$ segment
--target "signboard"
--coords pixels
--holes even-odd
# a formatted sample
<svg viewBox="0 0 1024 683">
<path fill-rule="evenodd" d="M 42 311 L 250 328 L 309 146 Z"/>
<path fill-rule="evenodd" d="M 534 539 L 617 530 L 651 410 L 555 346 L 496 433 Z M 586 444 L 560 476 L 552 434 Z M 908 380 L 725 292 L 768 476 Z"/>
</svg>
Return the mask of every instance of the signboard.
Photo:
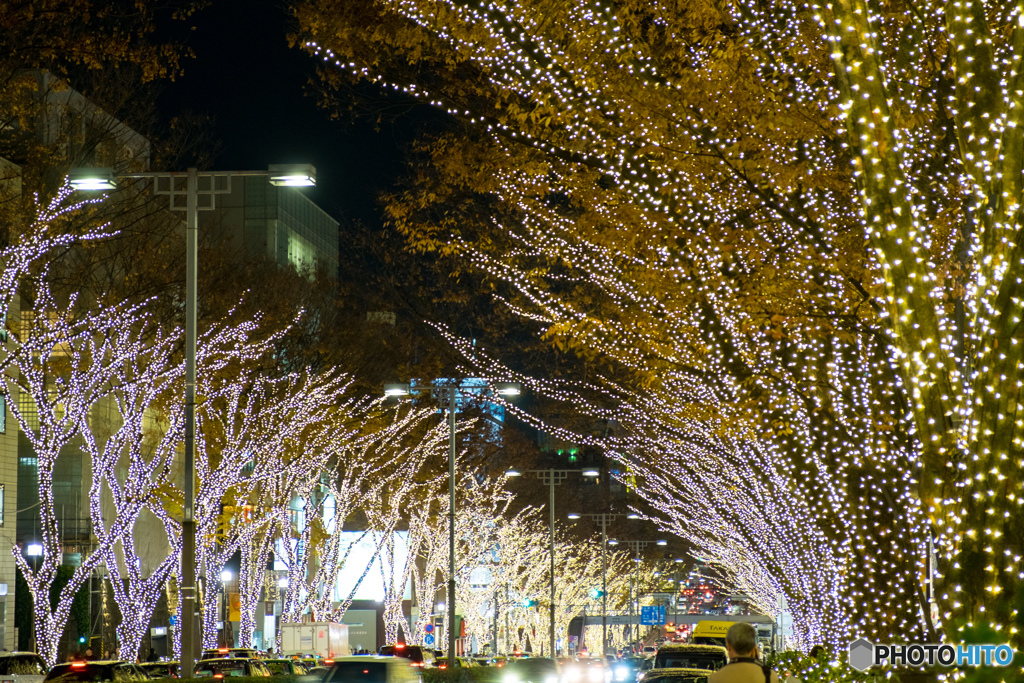
<svg viewBox="0 0 1024 683">
<path fill-rule="evenodd" d="M 433 645 L 435 641 L 434 635 L 430 633 L 429 633 L 424 636 L 424 641 L 425 645 Z"/>
<path fill-rule="evenodd" d="M 229 595 L 229 610 L 228 621 L 241 621 L 241 604 L 240 593 L 232 592 Z"/>
<path fill-rule="evenodd" d="M 607 625 L 628 625 L 637 621 L 637 616 L 621 615 L 608 615 L 606 618 Z M 602 625 L 602 617 L 599 615 L 592 615 L 588 614 L 586 617 L 586 625 Z"/>
<path fill-rule="evenodd" d="M 170 615 L 169 618 L 169 625 L 172 626 L 176 626 L 178 622 L 178 617 L 175 615 Z"/>
<path fill-rule="evenodd" d="M 642 606 L 640 624 L 643 625 L 665 625 L 665 606 Z"/>
<path fill-rule="evenodd" d="M 427 623 L 424 628 L 425 632 L 429 634 L 429 633 L 433 633 L 434 629 L 434 625 L 431 623 Z"/>
</svg>

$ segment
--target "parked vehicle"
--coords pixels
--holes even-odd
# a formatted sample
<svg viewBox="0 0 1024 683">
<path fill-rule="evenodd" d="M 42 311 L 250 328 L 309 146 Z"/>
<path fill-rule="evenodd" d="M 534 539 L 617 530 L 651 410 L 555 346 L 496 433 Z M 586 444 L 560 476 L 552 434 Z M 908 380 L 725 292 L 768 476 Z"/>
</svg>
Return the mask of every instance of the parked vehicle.
<svg viewBox="0 0 1024 683">
<path fill-rule="evenodd" d="M 48 671 L 44 661 L 36 652 L 11 652 L 0 654 L 0 681 L 18 683 L 42 683 Z"/>
<path fill-rule="evenodd" d="M 379 653 L 382 656 L 401 657 L 410 660 L 413 666 L 421 668 L 434 668 L 435 664 L 435 656 L 432 650 L 413 645 L 407 645 L 399 643 L 395 645 L 389 645 L 381 647 Z"/>
<path fill-rule="evenodd" d="M 263 660 L 252 658 L 229 657 L 229 658 L 206 659 L 196 663 L 194 678 L 207 678 L 252 677 L 270 677 L 271 675 Z"/>
<path fill-rule="evenodd" d="M 390 655 L 346 657 L 335 660 L 322 679 L 323 683 L 422 683 L 422 675 L 419 668 L 410 666 L 400 656 Z"/>
<path fill-rule="evenodd" d="M 55 665 L 44 678 L 45 682 L 54 681 L 61 683 L 142 683 L 152 679 L 136 664 L 123 661 L 74 661 Z"/>
<path fill-rule="evenodd" d="M 156 662 L 140 663 L 138 666 L 144 670 L 151 678 L 180 678 L 180 663 L 176 662 Z"/>
<path fill-rule="evenodd" d="M 654 666 L 652 671 L 669 668 L 676 668 L 699 669 L 710 671 L 716 671 L 728 663 L 728 655 L 725 647 L 710 645 L 682 644 L 666 645 L 659 649 L 654 659 Z"/>
</svg>

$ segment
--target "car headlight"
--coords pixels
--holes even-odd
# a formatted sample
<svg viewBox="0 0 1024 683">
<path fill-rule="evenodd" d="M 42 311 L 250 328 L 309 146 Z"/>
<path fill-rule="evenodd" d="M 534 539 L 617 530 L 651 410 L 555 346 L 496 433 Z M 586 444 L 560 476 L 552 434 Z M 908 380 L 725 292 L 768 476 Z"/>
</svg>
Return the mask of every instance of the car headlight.
<svg viewBox="0 0 1024 683">
<path fill-rule="evenodd" d="M 558 683 L 558 679 L 557 676 L 547 676 L 549 677 L 545 678 L 545 683 Z"/>
<path fill-rule="evenodd" d="M 517 676 L 510 674 L 504 677 L 503 683 L 520 683 L 520 682 Z"/>
<path fill-rule="evenodd" d="M 629 671 L 628 667 L 621 666 L 616 668 L 615 672 L 615 676 L 616 680 L 624 681 L 628 679 L 629 675 Z"/>
</svg>

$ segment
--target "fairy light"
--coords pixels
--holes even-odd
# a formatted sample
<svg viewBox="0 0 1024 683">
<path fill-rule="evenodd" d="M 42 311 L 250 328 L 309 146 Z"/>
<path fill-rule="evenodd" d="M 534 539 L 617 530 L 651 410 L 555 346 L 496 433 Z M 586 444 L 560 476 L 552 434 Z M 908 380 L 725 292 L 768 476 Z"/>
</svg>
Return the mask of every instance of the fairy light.
<svg viewBox="0 0 1024 683">
<path fill-rule="evenodd" d="M 375 5 L 383 15 L 404 20 L 410 44 L 340 28 L 327 0 L 305 5 L 306 49 L 337 69 L 413 96 L 475 126 L 484 140 L 446 136 L 426 152 L 450 182 L 492 193 L 515 219 L 492 218 L 501 240 L 469 244 L 459 233 L 418 225 L 417 190 L 392 198 L 392 217 L 425 245 L 464 255 L 479 270 L 508 286 L 500 299 L 560 344 L 613 362 L 644 389 L 636 392 L 603 377 L 586 387 L 535 380 L 531 389 L 622 426 L 616 438 L 594 442 L 631 467 L 666 526 L 691 540 L 766 611 L 785 596 L 804 642 L 840 646 L 850 634 L 910 640 L 926 636 L 916 597 L 923 578 L 923 539 L 936 528 L 942 562 L 943 619 L 987 620 L 1019 646 L 1008 625 L 1021 571 L 1021 549 L 1009 531 L 1022 503 L 1008 496 L 1020 483 L 1020 357 L 1013 331 L 1021 317 L 1019 211 L 1024 92 L 1018 84 L 1022 54 L 1020 7 L 970 0 L 922 5 L 910 16 L 846 2 L 728 6 L 728 18 L 688 14 L 654 1 L 640 10 L 608 4 L 463 3 L 391 0 Z M 384 55 L 472 66 L 473 78 L 446 79 L 442 68 L 427 88 L 394 75 Z M 961 581 L 957 558 L 977 552 L 984 581 Z M 682 529 L 672 519 L 701 521 Z M 766 513 L 728 512 L 746 506 Z M 657 468 L 643 456 L 658 452 Z"/>
</svg>

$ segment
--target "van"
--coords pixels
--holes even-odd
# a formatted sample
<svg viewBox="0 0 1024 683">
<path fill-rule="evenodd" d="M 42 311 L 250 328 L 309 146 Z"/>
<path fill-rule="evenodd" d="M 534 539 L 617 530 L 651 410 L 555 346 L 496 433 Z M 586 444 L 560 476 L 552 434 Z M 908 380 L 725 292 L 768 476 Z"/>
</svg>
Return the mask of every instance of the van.
<svg viewBox="0 0 1024 683">
<path fill-rule="evenodd" d="M 728 621 L 712 621 L 708 620 L 698 622 L 695 627 L 692 634 L 692 644 L 726 646 L 726 635 L 729 628 L 736 622 Z"/>
</svg>

